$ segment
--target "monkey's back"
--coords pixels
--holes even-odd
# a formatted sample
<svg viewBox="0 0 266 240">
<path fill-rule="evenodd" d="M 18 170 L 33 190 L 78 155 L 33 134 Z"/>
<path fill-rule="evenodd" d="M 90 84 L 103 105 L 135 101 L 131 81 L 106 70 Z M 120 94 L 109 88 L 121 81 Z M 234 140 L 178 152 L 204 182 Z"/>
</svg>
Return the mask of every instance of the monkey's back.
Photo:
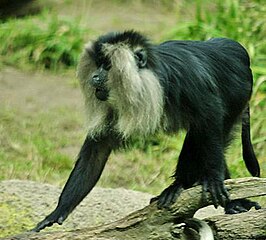
<svg viewBox="0 0 266 240">
<path fill-rule="evenodd" d="M 229 39 L 223 38 L 215 38 L 207 41 L 168 41 L 156 46 L 157 53 L 159 54 L 161 60 L 160 71 L 164 73 L 164 78 L 160 79 L 164 87 L 167 98 L 166 103 L 169 107 L 169 114 L 175 114 L 177 119 L 181 119 L 181 122 L 188 122 L 188 119 L 194 119 L 196 118 L 203 121 L 210 120 L 213 114 L 218 114 L 231 116 L 234 115 L 240 115 L 250 98 L 252 90 L 252 73 L 250 69 L 250 62 L 248 54 L 241 44 Z M 180 112 L 175 111 L 175 104 L 177 108 Z M 215 108 L 218 112 L 213 112 Z"/>
<path fill-rule="evenodd" d="M 159 53 L 161 58 L 165 59 L 168 65 L 179 66 L 179 69 L 184 71 L 184 74 L 195 73 L 197 76 L 206 78 L 206 73 L 215 76 L 217 81 L 221 80 L 221 75 L 226 69 L 232 75 L 236 74 L 241 76 L 243 80 L 248 78 L 248 81 L 252 81 L 250 69 L 250 60 L 247 52 L 241 44 L 233 40 L 225 38 L 214 38 L 207 41 L 182 41 L 174 40 L 165 42 L 157 46 L 157 50 Z"/>
</svg>

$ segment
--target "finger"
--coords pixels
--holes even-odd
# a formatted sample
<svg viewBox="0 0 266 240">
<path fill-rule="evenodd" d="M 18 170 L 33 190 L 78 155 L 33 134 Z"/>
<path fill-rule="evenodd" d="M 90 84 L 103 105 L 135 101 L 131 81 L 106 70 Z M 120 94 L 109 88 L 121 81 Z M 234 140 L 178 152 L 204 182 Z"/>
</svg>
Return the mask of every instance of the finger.
<svg viewBox="0 0 266 240">
<path fill-rule="evenodd" d="M 172 200 L 171 201 L 171 205 L 175 203 L 177 199 L 181 192 L 181 189 L 180 188 L 176 188 L 173 194 Z"/>
<path fill-rule="evenodd" d="M 218 208 L 218 204 L 219 206 L 218 202 L 216 189 L 214 185 L 212 183 L 209 187 L 209 190 L 211 194 L 211 198 L 214 206 L 216 208 Z"/>
<path fill-rule="evenodd" d="M 202 198 L 205 203 L 207 200 L 207 194 L 208 190 L 207 181 L 203 181 L 202 186 Z"/>
<path fill-rule="evenodd" d="M 255 207 L 256 210 L 261 209 L 261 206 L 259 205 L 260 204 L 254 201 L 251 201 L 247 199 L 242 199 L 242 201 L 241 201 L 244 208 L 247 208 L 245 209 L 249 210 L 253 207 Z"/>
<path fill-rule="evenodd" d="M 230 209 L 225 209 L 225 213 L 228 214 L 237 214 L 238 212 L 232 208 L 228 208 Z"/>
<path fill-rule="evenodd" d="M 258 210 L 262 208 L 260 204 L 256 202 L 254 202 L 254 206 L 256 210 Z"/>
<path fill-rule="evenodd" d="M 151 197 L 150 204 L 156 201 L 158 201 L 159 197 L 160 196 L 157 196 L 152 198 Z"/>
<path fill-rule="evenodd" d="M 62 216 L 60 217 L 59 218 L 57 221 L 58 224 L 61 225 L 62 225 L 63 221 L 64 223 L 65 217 Z"/>
<path fill-rule="evenodd" d="M 225 207 L 228 202 L 230 201 L 229 194 L 226 189 L 223 183 L 222 183 L 218 189 L 218 198 L 219 202 L 222 207 Z"/>
<path fill-rule="evenodd" d="M 234 209 L 237 211 L 238 211 L 238 213 L 248 212 L 248 209 L 245 208 L 239 205 L 237 205 L 237 207 L 236 205 Z"/>
<path fill-rule="evenodd" d="M 225 202 L 225 198 L 222 192 L 222 188 L 220 186 L 216 185 L 215 187 L 215 191 L 216 197 L 218 201 L 218 203 L 222 206 L 226 205 L 224 204 Z"/>
<path fill-rule="evenodd" d="M 172 200 L 172 196 L 171 191 L 170 189 L 166 189 L 166 190 L 163 195 L 162 198 L 159 199 L 159 201 L 161 208 L 166 208 L 170 206 Z"/>
<path fill-rule="evenodd" d="M 168 208 L 173 204 L 175 203 L 178 196 L 179 196 L 182 189 L 181 189 L 180 185 L 178 185 L 172 184 L 172 185 L 165 189 L 159 197 L 158 204 L 158 208 Z"/>
<path fill-rule="evenodd" d="M 223 183 L 222 192 L 226 199 L 226 202 L 229 202 L 230 200 L 230 195 L 227 189 L 224 185 Z"/>
<path fill-rule="evenodd" d="M 39 232 L 43 229 L 49 226 L 52 226 L 53 224 L 54 223 L 46 219 L 44 219 L 44 220 L 37 224 L 37 226 L 33 229 L 30 231 L 35 232 Z"/>
</svg>

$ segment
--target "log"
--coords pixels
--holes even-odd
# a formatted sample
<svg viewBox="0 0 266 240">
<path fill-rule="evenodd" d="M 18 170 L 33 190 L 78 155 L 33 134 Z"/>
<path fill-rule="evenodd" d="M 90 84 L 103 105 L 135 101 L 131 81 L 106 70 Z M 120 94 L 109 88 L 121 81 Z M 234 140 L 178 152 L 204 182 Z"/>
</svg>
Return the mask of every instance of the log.
<svg viewBox="0 0 266 240">
<path fill-rule="evenodd" d="M 118 240 L 127 240 L 132 239 L 145 240 L 149 239 L 153 240 L 158 239 L 170 240 L 179 239 L 200 239 L 197 231 L 189 226 L 181 222 L 193 222 L 193 216 L 198 209 L 212 204 L 210 196 L 203 200 L 202 197 L 202 186 L 196 186 L 182 191 L 175 204 L 168 209 L 158 209 L 155 202 L 144 208 L 133 213 L 122 219 L 115 222 L 97 227 L 83 229 L 65 232 L 54 232 L 26 233 L 10 237 L 2 238 L 6 240 L 33 240 L 45 239 L 54 240 L 58 239 L 63 240 L 65 239 L 80 240 L 86 239 L 95 240 L 113 239 Z M 266 209 L 261 209 L 239 214 L 231 215 L 222 215 L 210 218 L 204 219 L 204 222 L 207 223 L 214 235 L 215 239 L 221 239 L 225 240 L 230 239 L 266 239 Z M 253 197 L 266 196 L 266 179 L 260 178 L 244 178 L 242 179 L 226 180 L 225 184 L 230 194 L 231 200 Z M 193 233 L 194 238 L 188 236 L 188 232 Z"/>
<path fill-rule="evenodd" d="M 230 239 L 257 239 L 266 240 L 266 208 L 259 210 L 255 211 L 251 211 L 244 213 L 232 215 L 225 215 L 217 217 L 213 217 L 209 219 L 205 219 L 212 229 L 216 229 L 214 234 L 217 239 L 229 240 Z"/>
</svg>

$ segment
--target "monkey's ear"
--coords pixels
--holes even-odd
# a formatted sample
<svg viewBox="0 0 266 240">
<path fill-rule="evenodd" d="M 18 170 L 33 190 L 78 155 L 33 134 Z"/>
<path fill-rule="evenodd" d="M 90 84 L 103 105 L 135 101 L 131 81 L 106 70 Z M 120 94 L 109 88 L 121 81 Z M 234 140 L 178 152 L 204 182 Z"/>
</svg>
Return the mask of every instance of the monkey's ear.
<svg viewBox="0 0 266 240">
<path fill-rule="evenodd" d="M 147 54 L 145 50 L 141 49 L 139 50 L 137 50 L 134 54 L 134 56 L 136 60 L 137 64 L 139 68 L 144 68 L 146 66 L 147 60 Z"/>
</svg>

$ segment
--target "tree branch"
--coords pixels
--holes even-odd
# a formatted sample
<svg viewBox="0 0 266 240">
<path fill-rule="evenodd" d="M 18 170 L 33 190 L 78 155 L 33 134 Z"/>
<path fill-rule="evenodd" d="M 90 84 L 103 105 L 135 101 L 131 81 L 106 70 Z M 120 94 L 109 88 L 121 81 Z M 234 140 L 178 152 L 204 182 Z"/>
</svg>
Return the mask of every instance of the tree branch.
<svg viewBox="0 0 266 240">
<path fill-rule="evenodd" d="M 4 238 L 6 240 L 32 240 L 47 239 L 51 240 L 62 239 L 60 240 L 69 239 L 78 240 L 87 239 L 93 240 L 96 239 L 114 239 L 118 240 L 137 239 L 141 240 L 152 239 L 163 239 L 167 240 L 180 239 L 184 234 L 184 229 L 180 223 L 184 220 L 192 218 L 195 212 L 200 208 L 213 204 L 209 195 L 205 201 L 202 200 L 202 186 L 195 186 L 182 192 L 174 205 L 169 209 L 158 209 L 155 202 L 146 207 L 131 214 L 124 218 L 113 223 L 96 227 L 66 232 L 34 233 L 28 233 L 12 237 Z M 212 229 L 216 238 L 221 239 L 266 239 L 266 208 L 260 210 L 234 215 L 223 215 L 207 219 L 206 221 Z M 225 184 L 230 194 L 231 200 L 253 197 L 266 196 L 266 179 L 260 178 L 245 178 L 243 179 L 226 180 Z"/>
</svg>

